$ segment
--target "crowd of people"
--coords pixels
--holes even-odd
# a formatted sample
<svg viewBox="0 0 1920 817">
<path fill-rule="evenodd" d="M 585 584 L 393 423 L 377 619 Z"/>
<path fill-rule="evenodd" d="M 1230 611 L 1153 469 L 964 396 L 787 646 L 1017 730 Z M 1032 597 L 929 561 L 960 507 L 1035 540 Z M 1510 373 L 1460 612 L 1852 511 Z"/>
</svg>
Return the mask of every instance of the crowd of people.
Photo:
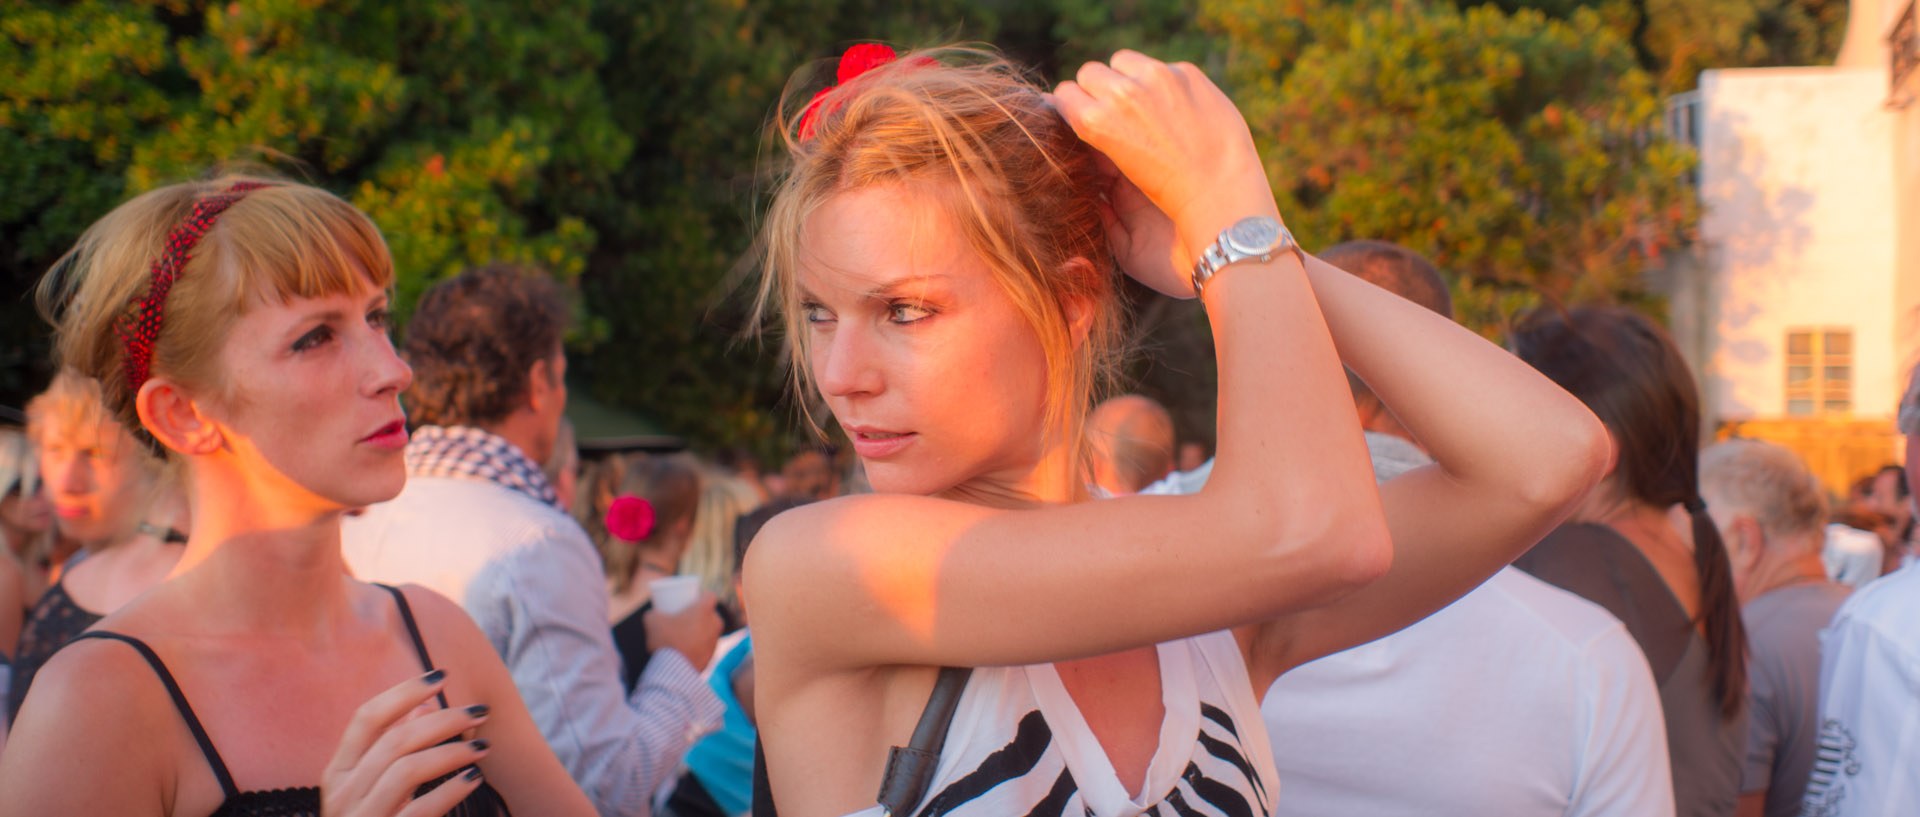
<svg viewBox="0 0 1920 817">
<path fill-rule="evenodd" d="M 91 227 L 35 293 L 54 325 L 61 372 L 0 437 L 0 638 L 9 703 L 0 739 L 0 812 L 30 814 L 337 815 L 1184 815 L 1843 816 L 1920 810 L 1920 640 L 1912 473 L 1920 468 L 1920 368 L 1898 413 L 1909 456 L 1833 498 L 1794 452 L 1756 439 L 1704 440 L 1695 375 L 1657 323 L 1619 306 L 1548 307 L 1521 317 L 1504 349 L 1455 324 L 1447 283 L 1425 257 L 1387 241 L 1350 241 L 1307 255 L 1287 232 L 1241 114 L 1199 70 L 1124 52 L 1047 91 L 990 51 L 857 46 L 841 59 L 835 87 L 780 105 L 790 162 L 765 219 L 761 306 L 782 325 L 796 383 L 827 407 L 841 444 L 803 448 L 773 471 L 737 452 L 584 451 L 566 417 L 568 303 L 552 278 L 529 266 L 479 265 L 426 290 L 397 342 L 387 328 L 395 271 L 378 228 L 342 198 L 290 180 L 232 175 L 162 187 L 126 202 Z M 1217 343 L 1219 421 L 1213 441 L 1182 439 L 1167 409 L 1138 393 L 1093 402 L 1122 351 L 1119 275 L 1173 296 L 1202 298 Z"/>
</svg>

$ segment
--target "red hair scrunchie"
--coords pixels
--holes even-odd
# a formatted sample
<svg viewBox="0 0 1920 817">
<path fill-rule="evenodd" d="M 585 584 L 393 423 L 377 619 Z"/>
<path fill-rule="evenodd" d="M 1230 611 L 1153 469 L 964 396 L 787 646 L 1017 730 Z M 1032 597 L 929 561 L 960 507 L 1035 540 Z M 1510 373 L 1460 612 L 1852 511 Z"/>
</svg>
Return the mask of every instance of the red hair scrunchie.
<svg viewBox="0 0 1920 817">
<path fill-rule="evenodd" d="M 848 86 L 851 82 L 867 72 L 896 61 L 899 57 L 891 47 L 880 44 L 867 43 L 852 46 L 842 55 L 836 71 L 836 84 L 817 91 L 806 106 L 799 121 L 798 138 L 803 141 L 812 138 L 818 115 L 838 110 L 844 100 L 828 102 L 827 96 Z M 931 57 L 919 56 L 909 61 L 910 65 L 917 67 L 928 67 L 938 64 Z"/>
<path fill-rule="evenodd" d="M 634 495 L 621 495 L 613 500 L 604 518 L 605 527 L 610 535 L 617 539 L 630 543 L 637 543 L 646 539 L 655 526 L 656 518 L 654 508 L 648 500 Z"/>
</svg>

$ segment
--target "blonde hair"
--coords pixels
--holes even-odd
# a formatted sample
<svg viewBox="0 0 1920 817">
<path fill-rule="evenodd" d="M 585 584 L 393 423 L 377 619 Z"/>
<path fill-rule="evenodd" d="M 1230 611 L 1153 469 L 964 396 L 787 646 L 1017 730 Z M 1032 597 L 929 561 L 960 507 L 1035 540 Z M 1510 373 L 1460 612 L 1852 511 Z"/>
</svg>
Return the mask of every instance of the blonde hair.
<svg viewBox="0 0 1920 817">
<path fill-rule="evenodd" d="M 738 567 L 735 561 L 735 532 L 739 518 L 757 508 L 761 500 L 752 485 L 740 478 L 709 468 L 702 468 L 702 487 L 688 545 L 678 567 L 680 573 L 700 576 L 704 587 L 730 605 L 735 604 L 734 577 Z"/>
<path fill-rule="evenodd" d="M 125 427 L 105 410 L 102 386 L 95 378 L 84 375 L 70 367 L 63 367 L 45 390 L 30 400 L 26 407 L 29 439 L 37 446 L 46 444 L 48 435 L 56 429 L 77 429 L 91 426 L 105 430 L 112 436 L 124 432 Z"/>
<path fill-rule="evenodd" d="M 93 224 L 40 282 L 36 297 L 41 313 L 58 326 L 56 344 L 61 362 L 98 381 L 107 414 L 130 431 L 143 430 L 134 408 L 134 390 L 126 376 L 126 346 L 117 330 L 137 300 L 148 295 L 152 266 L 164 251 L 170 232 L 189 218 L 198 202 L 248 182 L 269 185 L 246 193 L 220 215 L 196 244 L 165 300 L 163 321 L 152 352 L 151 373 L 186 385 L 219 390 L 225 385 L 216 368 L 220 345 L 234 321 L 254 305 L 361 290 L 368 284 L 385 290 L 394 278 L 389 252 L 377 228 L 366 215 L 332 193 L 295 182 L 228 174 L 214 179 L 169 185 L 132 198 Z"/>
<path fill-rule="evenodd" d="M 1077 441 L 1094 387 L 1112 374 L 1119 351 L 1121 314 L 1101 207 L 1101 185 L 1094 154 L 1047 101 L 1034 78 L 996 53 L 981 48 L 945 47 L 906 53 L 830 92 L 815 107 L 807 138 L 797 133 L 808 106 L 795 105 L 801 85 L 791 82 L 777 121 L 792 164 L 777 188 L 762 234 L 766 254 L 757 306 L 763 315 L 776 305 L 782 315 L 796 391 L 813 388 L 796 276 L 805 223 L 824 203 L 840 193 L 882 185 L 903 185 L 938 201 L 1039 338 L 1048 366 L 1048 430 Z M 1088 336 L 1077 343 L 1067 318 L 1075 301 L 1093 310 Z"/>
<path fill-rule="evenodd" d="M 24 496 L 36 492 L 39 484 L 37 458 L 35 451 L 25 432 L 14 428 L 0 428 L 0 499 L 17 490 Z"/>
<path fill-rule="evenodd" d="M 0 500 L 17 493 L 23 500 L 40 488 L 37 453 L 28 435 L 23 429 L 0 428 Z M 21 542 L 11 541 L 4 531 L 0 529 L 0 545 L 25 564 L 37 564 L 46 557 L 53 544 L 54 528 L 50 527 L 28 541 Z"/>
</svg>

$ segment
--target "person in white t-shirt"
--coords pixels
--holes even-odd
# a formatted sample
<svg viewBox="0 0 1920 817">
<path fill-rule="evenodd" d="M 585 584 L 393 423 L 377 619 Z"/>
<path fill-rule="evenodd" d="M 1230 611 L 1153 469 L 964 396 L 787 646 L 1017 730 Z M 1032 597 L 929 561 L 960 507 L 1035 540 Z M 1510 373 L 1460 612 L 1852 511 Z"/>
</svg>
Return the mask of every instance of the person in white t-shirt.
<svg viewBox="0 0 1920 817">
<path fill-rule="evenodd" d="M 1802 805 L 1802 817 L 1839 817 L 1905 815 L 1920 812 L 1920 705 L 1920 626 L 1920 567 L 1910 564 L 1854 593 L 1840 609 L 1823 638 L 1820 680 L 1820 728 L 1816 758 Z M 1920 366 L 1916 368 L 1899 413 L 1899 431 L 1905 435 L 1909 485 L 1920 475 Z"/>
<path fill-rule="evenodd" d="M 1274 815 L 1367 815 L 1371 817 L 1450 815 L 1669 817 L 1675 813 L 1665 728 L 1657 689 L 1645 656 L 1620 621 L 1594 603 L 1509 567 L 1461 599 L 1399 633 L 1299 666 L 1273 683 L 1262 706 L 1282 784 Z M 1362 240 L 1323 250 L 1324 260 L 1443 315 L 1452 315 L 1446 287 L 1430 263 L 1410 250 L 1384 242 Z M 1377 480 L 1383 481 L 1432 462 L 1358 378 L 1349 378 Z M 1148 492 L 1191 493 L 1205 483 L 1209 466 L 1158 483 Z"/>
</svg>

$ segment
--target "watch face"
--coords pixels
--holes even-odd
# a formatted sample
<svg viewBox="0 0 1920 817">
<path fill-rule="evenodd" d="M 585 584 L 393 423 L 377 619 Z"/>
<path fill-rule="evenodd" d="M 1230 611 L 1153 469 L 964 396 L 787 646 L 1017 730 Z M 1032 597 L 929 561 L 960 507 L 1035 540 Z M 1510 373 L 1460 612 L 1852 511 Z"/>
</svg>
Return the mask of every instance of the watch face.
<svg viewBox="0 0 1920 817">
<path fill-rule="evenodd" d="M 1256 255 L 1265 255 L 1276 249 L 1281 240 L 1280 225 L 1273 219 L 1262 217 L 1241 219 L 1230 227 L 1226 233 L 1227 241 L 1235 251 Z"/>
</svg>

